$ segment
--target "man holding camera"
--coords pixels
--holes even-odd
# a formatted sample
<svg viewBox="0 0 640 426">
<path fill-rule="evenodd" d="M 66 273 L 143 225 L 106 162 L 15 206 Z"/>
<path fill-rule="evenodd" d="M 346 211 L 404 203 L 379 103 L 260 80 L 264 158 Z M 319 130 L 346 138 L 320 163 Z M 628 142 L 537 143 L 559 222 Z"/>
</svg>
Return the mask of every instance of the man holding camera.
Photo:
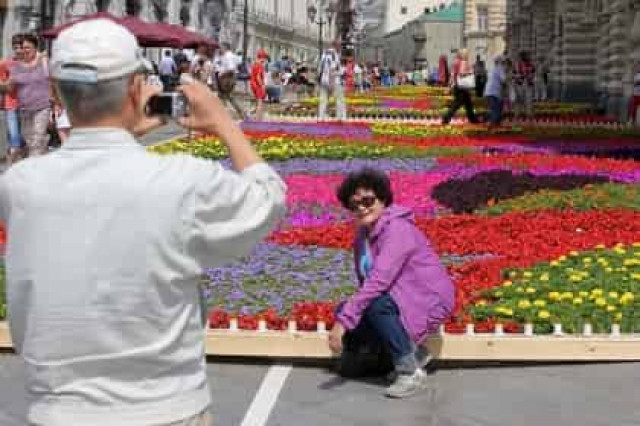
<svg viewBox="0 0 640 426">
<path fill-rule="evenodd" d="M 216 133 L 228 148 L 234 171 L 226 170 L 216 163 L 185 156 L 160 156 L 147 153 L 132 136 L 161 124 L 162 119 L 145 115 L 145 103 L 161 89 L 145 84 L 146 63 L 131 32 L 109 20 L 99 19 L 77 23 L 61 33 L 54 44 L 50 64 L 53 81 L 74 127 L 65 146 L 48 156 L 31 158 L 15 165 L 0 177 L 0 219 L 5 222 L 10 236 L 6 252 L 9 322 L 14 346 L 25 362 L 29 400 L 28 423 L 36 425 L 132 425 L 210 425 L 210 402 L 200 305 L 198 301 L 198 278 L 203 266 L 215 266 L 248 252 L 256 242 L 267 234 L 284 212 L 286 187 L 276 173 L 262 161 L 217 98 L 203 84 L 196 82 L 179 87 L 190 104 L 190 114 L 178 122 L 199 132 Z"/>
</svg>

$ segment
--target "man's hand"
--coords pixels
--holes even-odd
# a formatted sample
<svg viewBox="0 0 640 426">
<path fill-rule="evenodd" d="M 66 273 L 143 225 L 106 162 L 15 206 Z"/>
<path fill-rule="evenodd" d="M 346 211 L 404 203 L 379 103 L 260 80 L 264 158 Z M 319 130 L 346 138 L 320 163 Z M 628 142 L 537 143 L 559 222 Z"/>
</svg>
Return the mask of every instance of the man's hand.
<svg viewBox="0 0 640 426">
<path fill-rule="evenodd" d="M 337 320 L 330 332 L 328 338 L 329 347 L 334 353 L 339 354 L 342 352 L 342 339 L 345 333 L 345 329 Z"/>
<path fill-rule="evenodd" d="M 133 127 L 132 132 L 137 138 L 153 130 L 166 124 L 167 122 L 165 118 L 153 116 L 155 117 L 148 116 L 145 110 L 148 102 L 151 97 L 162 92 L 162 87 L 155 85 L 149 84 L 144 81 L 140 83 L 140 96 L 138 116 L 139 117 L 138 121 Z"/>
<path fill-rule="evenodd" d="M 219 135 L 235 125 L 229 113 L 223 104 L 210 90 L 207 86 L 197 80 L 189 83 L 181 85 L 178 89 L 183 92 L 189 103 L 189 116 L 179 119 L 179 123 L 185 127 L 204 133 L 211 133 Z"/>
</svg>

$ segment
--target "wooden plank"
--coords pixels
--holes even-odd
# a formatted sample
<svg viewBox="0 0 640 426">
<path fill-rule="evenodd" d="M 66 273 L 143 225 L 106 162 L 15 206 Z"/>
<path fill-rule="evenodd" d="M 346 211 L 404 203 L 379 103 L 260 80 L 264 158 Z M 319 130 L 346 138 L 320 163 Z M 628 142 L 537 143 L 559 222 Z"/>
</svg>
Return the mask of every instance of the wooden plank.
<svg viewBox="0 0 640 426">
<path fill-rule="evenodd" d="M 433 336 L 428 339 L 427 345 L 431 353 L 438 359 L 458 361 L 528 361 L 539 362 L 562 361 L 640 361 L 640 334 L 619 336 L 601 335 L 586 337 L 564 335 L 560 336 L 547 335 L 541 336 L 508 335 L 498 336 L 491 334 L 459 335 L 446 334 L 442 336 Z M 327 333 L 297 332 L 208 330 L 206 334 L 206 351 L 208 355 L 221 356 L 248 357 L 327 359 L 333 356 L 327 345 Z M 12 349 L 7 322 L 0 322 L 0 349 Z"/>
<path fill-rule="evenodd" d="M 463 335 L 446 335 L 429 339 L 428 346 L 431 352 L 438 358 L 448 360 L 512 361 L 538 361 L 542 362 L 557 361 L 636 361 L 640 360 L 640 335 L 628 335 L 621 337 L 612 337 L 608 335 L 596 335 L 588 337 L 572 336 L 535 336 L 513 335 L 499 336 L 478 334 L 473 336 Z"/>
</svg>

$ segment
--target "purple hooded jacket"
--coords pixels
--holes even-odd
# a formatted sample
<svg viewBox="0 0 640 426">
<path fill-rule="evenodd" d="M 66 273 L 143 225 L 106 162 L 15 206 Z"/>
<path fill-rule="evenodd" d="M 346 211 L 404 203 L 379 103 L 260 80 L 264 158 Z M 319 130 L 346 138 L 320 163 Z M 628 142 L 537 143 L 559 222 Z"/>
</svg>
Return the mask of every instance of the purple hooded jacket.
<svg viewBox="0 0 640 426">
<path fill-rule="evenodd" d="M 361 285 L 357 292 L 346 302 L 337 316 L 337 320 L 348 330 L 352 330 L 358 325 L 365 310 L 372 301 L 387 291 L 399 307 L 402 324 L 413 342 L 419 343 L 427 334 L 436 331 L 439 325 L 451 314 L 454 304 L 454 287 L 450 278 L 429 241 L 415 225 L 413 214 L 409 209 L 394 204 L 386 208 L 369 235 L 369 241 L 373 266 L 367 278 L 362 277 L 356 265 L 356 271 Z M 354 248 L 354 252 L 357 265 L 366 232 L 363 228 L 357 233 Z"/>
</svg>

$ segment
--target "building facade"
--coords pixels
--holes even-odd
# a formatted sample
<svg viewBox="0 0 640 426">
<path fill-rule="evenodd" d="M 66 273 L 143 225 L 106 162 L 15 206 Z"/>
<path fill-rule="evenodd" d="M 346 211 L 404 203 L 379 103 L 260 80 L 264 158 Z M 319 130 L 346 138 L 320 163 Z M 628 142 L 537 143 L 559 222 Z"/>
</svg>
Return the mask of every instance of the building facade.
<svg viewBox="0 0 640 426">
<path fill-rule="evenodd" d="M 553 98 L 569 101 L 589 101 L 616 118 L 627 119 L 628 101 L 632 93 L 633 67 L 640 62 L 640 0 L 508 0 L 508 50 L 513 57 L 521 50 L 529 51 L 538 65 L 548 67 Z"/>
<path fill-rule="evenodd" d="M 9 51 L 11 35 L 21 32 L 35 32 L 99 11 L 107 11 L 117 16 L 132 15 L 149 22 L 165 22 L 183 25 L 192 30 L 222 41 L 229 42 L 235 51 L 243 50 L 244 20 L 244 4 L 248 1 L 248 20 L 247 31 L 249 44 L 248 55 L 253 58 L 258 49 L 264 48 L 275 58 L 287 55 L 296 60 L 308 60 L 317 58 L 319 42 L 319 25 L 309 20 L 307 9 L 311 5 L 330 7 L 330 0 L 108 0 L 0 0 L 0 21 L 3 38 L 2 54 Z M 336 20 L 323 26 L 323 37 L 326 46 L 336 35 Z"/>
<path fill-rule="evenodd" d="M 464 44 L 469 51 L 470 57 L 474 58 L 478 55 L 490 65 L 493 63 L 493 58 L 504 53 L 506 45 L 507 0 L 466 0 L 464 3 L 465 7 Z"/>
<path fill-rule="evenodd" d="M 435 12 L 450 5 L 453 0 L 387 0 L 384 33 L 388 34 L 401 29 L 404 25 L 413 20 L 428 12 Z"/>
<path fill-rule="evenodd" d="M 410 70 L 427 68 L 431 69 L 437 66 L 440 55 L 446 55 L 449 59 L 461 48 L 463 31 L 463 9 L 461 3 L 453 3 L 449 6 L 431 13 L 423 13 L 417 18 L 405 24 L 401 29 L 388 34 L 384 38 L 384 63 L 388 66 L 397 70 Z"/>
<path fill-rule="evenodd" d="M 329 8 L 338 11 L 338 1 L 333 2 L 312 0 L 237 0 L 233 2 L 229 19 L 228 33 L 220 36 L 229 40 L 235 50 L 240 51 L 243 47 L 243 24 L 244 2 L 249 1 L 248 28 L 248 55 L 253 58 L 259 49 L 265 49 L 274 59 L 287 55 L 291 60 L 309 63 L 313 63 L 318 56 L 320 32 L 319 20 L 327 21 L 327 14 L 323 17 L 319 12 L 314 22 L 310 21 L 308 14 L 308 6 L 314 6 L 318 9 Z M 322 36 L 323 46 L 328 46 L 337 36 L 336 26 L 337 16 L 334 12 L 331 22 L 324 23 Z"/>
</svg>

